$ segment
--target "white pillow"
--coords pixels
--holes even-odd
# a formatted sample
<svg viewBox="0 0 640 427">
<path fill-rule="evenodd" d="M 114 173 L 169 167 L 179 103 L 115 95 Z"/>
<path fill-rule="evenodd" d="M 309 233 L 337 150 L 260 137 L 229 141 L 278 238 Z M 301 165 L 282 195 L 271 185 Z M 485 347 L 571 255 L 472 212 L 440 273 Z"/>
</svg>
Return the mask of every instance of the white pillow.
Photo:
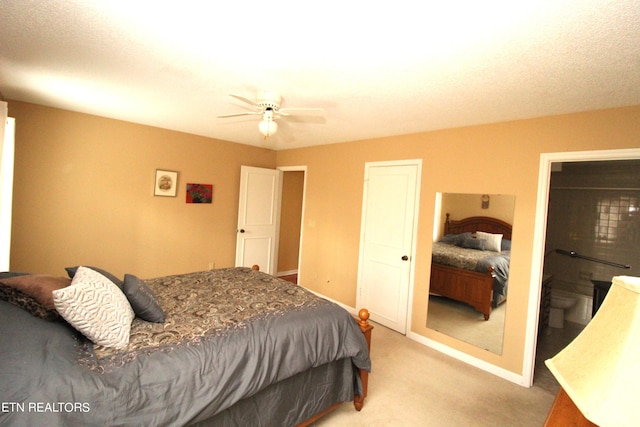
<svg viewBox="0 0 640 427">
<path fill-rule="evenodd" d="M 54 304 L 60 315 L 75 328 L 96 344 L 117 349 L 124 349 L 129 342 L 131 324 L 134 318 L 134 312 L 123 292 L 110 280 L 101 274 L 91 269 L 84 267 L 79 267 L 71 282 L 70 286 L 52 292 Z"/>
<path fill-rule="evenodd" d="M 486 244 L 485 249 L 489 251 L 501 252 L 501 241 L 503 237 L 503 234 L 494 234 L 478 231 L 477 230 L 476 235 L 476 239 L 482 239 L 486 240 Z"/>
</svg>

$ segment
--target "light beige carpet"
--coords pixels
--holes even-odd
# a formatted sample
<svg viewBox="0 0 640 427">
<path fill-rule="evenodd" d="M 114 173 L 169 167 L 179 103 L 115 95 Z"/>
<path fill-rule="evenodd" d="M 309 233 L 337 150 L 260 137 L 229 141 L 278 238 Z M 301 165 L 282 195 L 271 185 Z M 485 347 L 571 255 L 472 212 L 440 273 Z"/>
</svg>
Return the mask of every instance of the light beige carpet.
<svg viewBox="0 0 640 427">
<path fill-rule="evenodd" d="M 502 354 L 502 349 L 505 314 L 507 303 L 502 304 L 492 310 L 489 320 L 485 320 L 483 315 L 470 305 L 442 297 L 430 296 L 427 320 L 427 327 L 447 335 L 497 354 Z"/>
<path fill-rule="evenodd" d="M 369 378 L 369 393 L 361 412 L 355 411 L 352 403 L 345 403 L 335 411 L 313 425 L 317 426 L 385 426 L 522 426 L 542 426 L 555 396 L 554 392 L 539 387 L 525 388 L 502 379 L 449 357 L 379 325 L 374 325 L 372 344 L 372 358 L 373 370 Z"/>
</svg>

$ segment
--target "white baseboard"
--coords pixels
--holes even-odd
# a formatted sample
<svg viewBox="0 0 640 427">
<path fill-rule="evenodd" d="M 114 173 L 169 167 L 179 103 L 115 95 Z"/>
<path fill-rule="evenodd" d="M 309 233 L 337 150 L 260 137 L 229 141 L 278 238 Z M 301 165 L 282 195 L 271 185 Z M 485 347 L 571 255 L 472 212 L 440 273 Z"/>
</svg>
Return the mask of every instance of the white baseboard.
<svg viewBox="0 0 640 427">
<path fill-rule="evenodd" d="M 525 381 L 523 376 L 496 366 L 480 359 L 476 358 L 458 350 L 451 348 L 443 344 L 410 331 L 407 335 L 407 337 L 415 341 L 440 352 L 456 359 L 518 385 L 529 388 L 530 386 L 527 381 Z"/>
<path fill-rule="evenodd" d="M 314 294 L 320 297 L 328 300 L 338 305 L 353 315 L 356 316 L 358 315 L 358 310 L 356 310 L 356 308 L 348 306 L 338 301 L 332 299 L 324 295 L 314 291 L 305 287 L 305 289 Z M 300 286 L 304 287 L 305 286 L 299 285 Z"/>
<path fill-rule="evenodd" d="M 297 268 L 296 270 L 292 270 L 280 272 L 278 272 L 274 275 L 277 277 L 279 277 L 286 276 L 295 274 L 299 273 L 298 272 Z"/>
<path fill-rule="evenodd" d="M 484 361 L 471 356 L 465 353 L 451 348 L 443 344 L 410 331 L 406 336 L 410 339 L 449 356 L 497 376 L 511 382 L 524 387 L 530 387 L 529 383 L 525 381 L 523 376 L 496 366 Z M 359 310 L 353 307 L 348 306 L 332 299 L 312 290 L 305 288 L 311 292 L 340 306 L 353 315 L 357 317 Z"/>
</svg>

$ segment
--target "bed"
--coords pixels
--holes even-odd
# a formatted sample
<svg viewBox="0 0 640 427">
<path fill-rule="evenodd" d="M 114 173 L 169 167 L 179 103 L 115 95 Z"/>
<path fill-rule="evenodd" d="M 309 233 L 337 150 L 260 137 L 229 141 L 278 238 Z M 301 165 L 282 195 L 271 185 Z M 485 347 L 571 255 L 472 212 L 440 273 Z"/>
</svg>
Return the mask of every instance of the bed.
<svg viewBox="0 0 640 427">
<path fill-rule="evenodd" d="M 484 320 L 489 320 L 492 309 L 507 300 L 512 225 L 499 219 L 481 216 L 471 217 L 460 220 L 452 220 L 447 212 L 444 227 L 444 237 L 433 244 L 430 283 L 430 294 L 444 297 L 471 305 L 484 316 Z M 492 244 L 485 248 L 487 240 Z M 479 231 L 482 239 L 476 238 Z"/>
<path fill-rule="evenodd" d="M 0 361 L 0 425 L 22 426 L 43 425 L 123 426 L 127 425 L 164 426 L 283 426 L 306 425 L 348 400 L 360 411 L 367 393 L 371 328 L 366 310 L 361 310 L 357 320 L 337 305 L 317 296 L 301 287 L 250 268 L 227 268 L 142 280 L 126 274 L 123 281 L 96 267 L 75 267 L 68 270 L 70 278 L 6 273 L 0 274 Z M 128 333 L 112 328 L 106 333 L 118 343 L 106 345 L 69 314 L 63 302 L 85 281 L 98 295 L 105 290 L 114 294 L 113 283 L 128 300 L 134 315 Z M 98 299 L 95 310 L 103 310 L 122 300 L 119 294 L 112 299 Z M 79 310 L 92 306 L 92 302 L 82 299 Z M 123 347 L 118 340 L 128 334 L 128 342 Z M 123 310 L 126 324 L 130 312 Z M 97 327 L 112 321 L 109 317 Z"/>
</svg>

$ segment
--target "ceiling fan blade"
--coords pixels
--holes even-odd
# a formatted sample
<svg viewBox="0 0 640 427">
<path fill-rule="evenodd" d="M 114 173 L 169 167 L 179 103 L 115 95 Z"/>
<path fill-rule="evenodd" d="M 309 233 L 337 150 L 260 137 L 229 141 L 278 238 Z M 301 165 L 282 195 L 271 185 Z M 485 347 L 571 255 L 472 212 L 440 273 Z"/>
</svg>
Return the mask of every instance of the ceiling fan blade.
<svg viewBox="0 0 640 427">
<path fill-rule="evenodd" d="M 230 94 L 230 96 L 260 109 L 262 109 L 262 107 L 254 101 L 251 100 L 245 97 L 238 95 Z"/>
<path fill-rule="evenodd" d="M 282 108 L 278 110 L 278 114 L 285 116 L 304 115 L 320 115 L 324 114 L 324 110 L 321 108 Z"/>
<path fill-rule="evenodd" d="M 255 112 L 249 112 L 235 113 L 223 115 L 218 115 L 217 118 L 226 118 L 242 116 L 251 115 L 259 115 L 263 113 L 261 111 L 257 111 Z"/>
</svg>

